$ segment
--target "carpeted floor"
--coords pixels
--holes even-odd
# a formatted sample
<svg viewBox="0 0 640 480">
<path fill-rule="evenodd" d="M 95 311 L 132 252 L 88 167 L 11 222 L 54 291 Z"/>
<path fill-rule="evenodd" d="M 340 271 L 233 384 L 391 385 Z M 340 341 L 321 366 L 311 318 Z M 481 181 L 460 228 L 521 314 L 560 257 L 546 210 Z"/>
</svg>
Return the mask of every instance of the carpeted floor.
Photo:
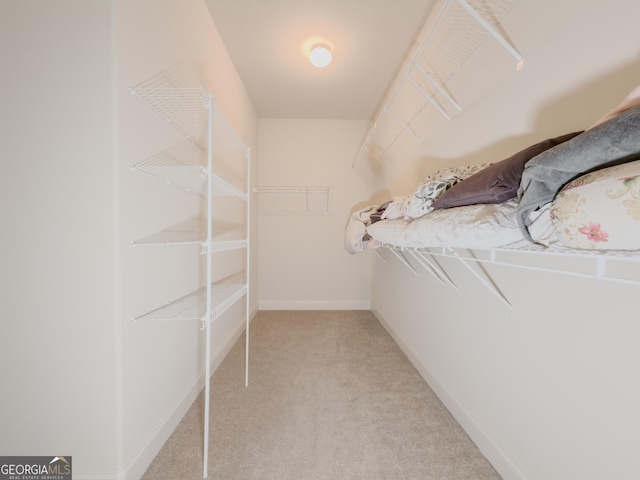
<svg viewBox="0 0 640 480">
<path fill-rule="evenodd" d="M 220 480 L 500 480 L 499 476 L 441 403 L 374 316 L 369 311 L 259 311 L 251 325 L 249 387 L 244 387 L 244 336 L 238 341 L 212 378 L 209 479 Z M 142 480 L 177 480 L 202 478 L 202 445 L 203 399 L 202 393 L 147 471 Z"/>
</svg>

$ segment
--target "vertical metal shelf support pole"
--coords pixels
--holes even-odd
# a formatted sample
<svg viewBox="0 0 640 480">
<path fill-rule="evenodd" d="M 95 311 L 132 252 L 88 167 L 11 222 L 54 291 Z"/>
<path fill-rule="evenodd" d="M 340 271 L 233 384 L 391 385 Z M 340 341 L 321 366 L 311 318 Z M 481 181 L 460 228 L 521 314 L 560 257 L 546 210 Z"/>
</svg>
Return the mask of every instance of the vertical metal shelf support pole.
<svg viewBox="0 0 640 480">
<path fill-rule="evenodd" d="M 207 110 L 208 118 L 207 143 L 207 242 L 206 263 L 207 279 L 205 325 L 206 344 L 205 361 L 205 397 L 203 463 L 203 478 L 208 477 L 208 464 L 210 409 L 210 387 L 211 365 L 211 334 L 212 312 L 212 247 L 212 238 L 213 234 L 212 227 L 213 187 L 213 154 L 212 150 L 213 144 L 213 115 L 212 94 L 206 93 L 203 99 Z"/>
<path fill-rule="evenodd" d="M 246 279 L 245 310 L 246 319 L 245 332 L 245 386 L 248 386 L 249 372 L 249 340 L 250 318 L 250 270 L 251 272 L 250 261 L 251 254 L 250 250 L 251 240 L 251 186 L 251 150 L 248 148 L 245 153 L 247 165 L 247 185 L 246 189 L 247 193 L 246 207 L 247 211 L 246 218 L 246 235 L 247 239 L 246 256 Z"/>
</svg>

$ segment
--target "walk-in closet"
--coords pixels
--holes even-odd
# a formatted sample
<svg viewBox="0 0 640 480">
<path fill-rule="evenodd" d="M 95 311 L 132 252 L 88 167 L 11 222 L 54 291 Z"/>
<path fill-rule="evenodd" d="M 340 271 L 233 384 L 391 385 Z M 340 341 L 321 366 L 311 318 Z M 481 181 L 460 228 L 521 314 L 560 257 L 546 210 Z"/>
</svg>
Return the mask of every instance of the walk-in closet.
<svg viewBox="0 0 640 480">
<path fill-rule="evenodd" d="M 26 464 L 67 465 L 76 480 L 255 479 L 358 479 L 417 478 L 503 480 L 635 480 L 640 470 L 637 296 L 640 292 L 640 68 L 639 2 L 628 0 L 28 0 L 0 5 L 0 48 L 4 62 L 2 168 L 6 181 L 2 191 L 4 318 L 1 331 L 0 475 L 9 478 Z"/>
</svg>

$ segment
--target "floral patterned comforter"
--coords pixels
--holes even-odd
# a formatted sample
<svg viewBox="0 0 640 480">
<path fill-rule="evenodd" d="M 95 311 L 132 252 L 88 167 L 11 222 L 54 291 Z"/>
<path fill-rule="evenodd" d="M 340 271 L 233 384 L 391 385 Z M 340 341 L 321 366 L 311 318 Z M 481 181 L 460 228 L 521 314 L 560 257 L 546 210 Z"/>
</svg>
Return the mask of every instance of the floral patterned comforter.
<svg viewBox="0 0 640 480">
<path fill-rule="evenodd" d="M 620 250 L 640 250 L 640 160 L 627 163 L 588 173 L 570 182 L 561 189 L 551 205 L 550 218 L 556 234 L 556 240 L 563 246 L 581 249 Z"/>
</svg>

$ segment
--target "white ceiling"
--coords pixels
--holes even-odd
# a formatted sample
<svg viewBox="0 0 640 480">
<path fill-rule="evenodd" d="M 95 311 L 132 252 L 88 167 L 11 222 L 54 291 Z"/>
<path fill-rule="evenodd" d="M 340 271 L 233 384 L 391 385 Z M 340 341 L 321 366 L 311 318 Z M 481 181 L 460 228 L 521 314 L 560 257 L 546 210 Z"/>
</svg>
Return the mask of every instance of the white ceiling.
<svg viewBox="0 0 640 480">
<path fill-rule="evenodd" d="M 260 117 L 265 118 L 368 119 L 373 116 L 415 40 L 436 0 L 205 0 L 220 34 Z M 310 64 L 304 52 L 313 44 L 320 42 L 331 45 L 334 60 L 328 67 L 320 69 Z"/>
</svg>

